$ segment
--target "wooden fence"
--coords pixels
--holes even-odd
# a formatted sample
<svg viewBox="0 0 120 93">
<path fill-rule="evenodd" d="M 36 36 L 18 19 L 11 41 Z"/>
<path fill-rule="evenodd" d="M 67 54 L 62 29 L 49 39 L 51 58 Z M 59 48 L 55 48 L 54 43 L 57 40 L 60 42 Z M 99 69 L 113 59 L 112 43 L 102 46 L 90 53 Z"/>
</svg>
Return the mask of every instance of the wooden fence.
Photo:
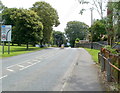
<svg viewBox="0 0 120 93">
<path fill-rule="evenodd" d="M 111 54 L 109 51 L 105 50 L 102 50 L 101 48 L 101 52 L 98 54 L 98 58 L 101 66 L 101 71 L 106 73 L 105 76 L 106 74 L 106 78 L 108 82 L 118 82 L 116 83 L 120 84 L 120 55 Z"/>
</svg>

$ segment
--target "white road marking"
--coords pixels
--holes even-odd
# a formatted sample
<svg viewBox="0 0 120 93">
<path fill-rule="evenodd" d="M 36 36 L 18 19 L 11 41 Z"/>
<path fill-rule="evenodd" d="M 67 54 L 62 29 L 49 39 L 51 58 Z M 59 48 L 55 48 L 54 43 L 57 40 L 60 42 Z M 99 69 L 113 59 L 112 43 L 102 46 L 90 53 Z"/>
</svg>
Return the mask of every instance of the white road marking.
<svg viewBox="0 0 120 93">
<path fill-rule="evenodd" d="M 41 62 L 41 61 L 37 59 L 32 59 L 34 60 L 27 60 L 21 63 L 15 64 L 7 67 L 7 70 L 13 72 L 15 70 L 9 69 L 15 66 L 23 67 L 22 68 L 18 70 L 21 70 L 26 69 L 27 68 L 40 62 Z M 24 63 L 27 63 L 31 65 L 25 66 L 21 65 Z M 32 63 L 32 61 L 33 61 L 33 62 Z"/>
<path fill-rule="evenodd" d="M 38 58 L 38 60 L 41 60 L 43 58 Z"/>
<path fill-rule="evenodd" d="M 8 76 L 9 75 L 5 75 L 5 76 L 0 77 L 0 79 L 2 79 Z"/>
<path fill-rule="evenodd" d="M 35 63 L 33 64 L 32 64 L 20 69 L 21 70 L 23 70 L 30 67 L 35 64 L 37 64 Z"/>
<path fill-rule="evenodd" d="M 21 67 L 25 67 L 25 66 L 18 64 L 17 66 Z"/>
<path fill-rule="evenodd" d="M 32 64 L 31 62 L 27 62 L 27 63 Z"/>
<path fill-rule="evenodd" d="M 43 59 L 40 57 L 36 57 L 36 59 Z"/>
<path fill-rule="evenodd" d="M 63 91 L 65 87 L 67 84 L 66 82 L 65 82 L 62 87 L 61 91 Z"/>
<path fill-rule="evenodd" d="M 8 71 L 14 72 L 14 70 L 7 68 Z"/>
<path fill-rule="evenodd" d="M 6 67 L 9 68 L 10 68 L 17 65 L 22 64 L 20 63 L 16 64 Z M 24 63 L 30 61 L 28 60 L 25 61 L 21 63 Z"/>
<path fill-rule="evenodd" d="M 37 59 L 33 59 L 35 60 L 31 60 L 34 61 L 39 61 Z"/>
<path fill-rule="evenodd" d="M 40 62 L 41 61 L 34 63 L 23 68 L 22 68 L 18 70 L 23 70 L 32 66 Z"/>
</svg>

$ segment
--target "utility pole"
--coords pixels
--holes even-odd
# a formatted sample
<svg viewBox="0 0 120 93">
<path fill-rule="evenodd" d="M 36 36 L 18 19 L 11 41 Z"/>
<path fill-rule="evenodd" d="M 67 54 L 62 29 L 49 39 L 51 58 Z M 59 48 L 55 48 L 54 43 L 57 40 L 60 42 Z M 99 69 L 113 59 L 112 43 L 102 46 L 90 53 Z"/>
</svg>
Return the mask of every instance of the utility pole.
<svg viewBox="0 0 120 93">
<path fill-rule="evenodd" d="M 93 23 L 93 8 L 90 8 L 91 12 L 91 27 Z"/>
<path fill-rule="evenodd" d="M 101 8 L 101 19 L 103 19 L 103 12 L 102 8 L 103 10 L 102 4 L 102 0 L 101 1 L 101 6 L 100 4 Z"/>
<path fill-rule="evenodd" d="M 91 27 L 93 23 L 93 8 L 90 8 L 91 12 Z M 93 49 L 93 32 L 91 30 L 91 49 Z"/>
</svg>

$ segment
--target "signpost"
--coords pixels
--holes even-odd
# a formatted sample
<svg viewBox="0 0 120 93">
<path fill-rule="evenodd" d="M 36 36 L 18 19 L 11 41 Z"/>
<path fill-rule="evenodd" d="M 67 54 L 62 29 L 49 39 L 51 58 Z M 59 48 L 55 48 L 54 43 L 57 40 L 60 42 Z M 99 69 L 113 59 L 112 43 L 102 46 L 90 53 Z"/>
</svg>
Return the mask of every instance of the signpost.
<svg viewBox="0 0 120 93">
<path fill-rule="evenodd" d="M 8 41 L 8 54 L 10 54 L 10 48 L 11 34 L 12 26 L 10 25 L 2 25 L 1 28 L 1 41 L 3 41 L 3 45 L 2 52 L 4 55 L 4 42 L 7 41 Z"/>
</svg>

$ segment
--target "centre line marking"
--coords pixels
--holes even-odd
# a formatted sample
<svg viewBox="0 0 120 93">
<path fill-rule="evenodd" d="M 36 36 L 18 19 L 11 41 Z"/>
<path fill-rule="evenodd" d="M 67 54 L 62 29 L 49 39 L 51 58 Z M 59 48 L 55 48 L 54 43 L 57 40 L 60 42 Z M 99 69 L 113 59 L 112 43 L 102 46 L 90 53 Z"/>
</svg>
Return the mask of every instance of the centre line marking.
<svg viewBox="0 0 120 93">
<path fill-rule="evenodd" d="M 2 79 L 8 76 L 9 75 L 5 75 L 5 76 L 0 77 L 0 79 Z"/>
</svg>

